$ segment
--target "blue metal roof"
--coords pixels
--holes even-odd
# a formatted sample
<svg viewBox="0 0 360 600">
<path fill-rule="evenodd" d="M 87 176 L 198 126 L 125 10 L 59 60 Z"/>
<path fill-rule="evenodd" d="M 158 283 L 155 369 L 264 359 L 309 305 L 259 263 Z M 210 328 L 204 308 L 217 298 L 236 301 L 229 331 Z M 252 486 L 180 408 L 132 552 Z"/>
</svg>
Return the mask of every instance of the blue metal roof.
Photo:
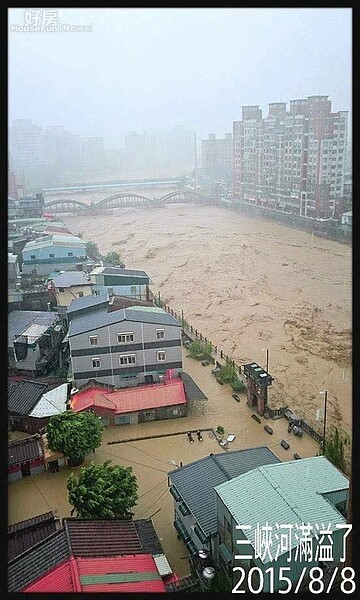
<svg viewBox="0 0 360 600">
<path fill-rule="evenodd" d="M 216 520 L 215 487 L 234 478 L 262 465 L 276 463 L 281 461 L 265 446 L 255 448 L 230 451 L 219 454 L 214 454 L 169 472 L 169 477 L 200 526 L 206 535 L 216 532 L 217 528 Z"/>
<path fill-rule="evenodd" d="M 68 315 L 82 310 L 87 308 L 94 307 L 99 305 L 108 303 L 109 297 L 107 293 L 100 295 L 91 295 L 85 296 L 81 298 L 76 298 L 72 300 L 66 312 Z"/>
<path fill-rule="evenodd" d="M 120 309 L 111 312 L 99 311 L 73 317 L 71 321 L 68 333 L 69 338 L 76 335 L 101 328 L 110 325 L 124 321 L 140 322 L 174 326 L 181 327 L 180 323 L 172 316 L 164 311 L 163 313 L 155 312 L 150 312 L 135 310 Z"/>
</svg>

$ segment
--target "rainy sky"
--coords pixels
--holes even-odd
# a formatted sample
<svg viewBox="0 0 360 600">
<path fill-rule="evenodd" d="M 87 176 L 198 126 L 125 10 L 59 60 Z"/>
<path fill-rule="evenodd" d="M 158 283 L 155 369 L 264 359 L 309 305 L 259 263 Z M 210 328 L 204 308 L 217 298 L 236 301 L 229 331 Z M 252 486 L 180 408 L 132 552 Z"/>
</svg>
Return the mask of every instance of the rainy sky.
<svg viewBox="0 0 360 600">
<path fill-rule="evenodd" d="M 40 125 L 62 125 L 73 133 L 83 136 L 103 136 L 107 146 L 114 144 L 130 131 L 164 130 L 180 126 L 196 130 L 201 137 L 211 132 L 221 135 L 232 130 L 232 121 L 241 119 L 241 105 L 254 103 L 262 108 L 264 118 L 268 113 L 268 103 L 295 99 L 318 94 L 328 95 L 332 102 L 332 111 L 351 110 L 352 84 L 352 10 L 348 8 L 189 8 L 49 8 L 8 9 L 8 79 L 9 125 L 14 119 L 27 118 Z M 52 30 L 26 31 L 26 27 L 52 27 Z"/>
</svg>

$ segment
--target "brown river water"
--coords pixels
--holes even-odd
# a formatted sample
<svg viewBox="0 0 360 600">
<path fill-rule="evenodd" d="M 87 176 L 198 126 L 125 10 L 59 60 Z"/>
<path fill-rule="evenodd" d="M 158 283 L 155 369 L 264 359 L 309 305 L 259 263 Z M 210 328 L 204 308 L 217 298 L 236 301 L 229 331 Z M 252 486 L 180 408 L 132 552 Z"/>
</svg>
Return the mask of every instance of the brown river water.
<svg viewBox="0 0 360 600">
<path fill-rule="evenodd" d="M 352 421 L 352 251 L 350 247 L 275 223 L 249 217 L 221 208 L 179 204 L 158 208 L 128 208 L 94 216 L 66 215 L 63 219 L 75 235 L 80 232 L 84 240 L 94 240 L 103 254 L 115 250 L 119 252 L 127 267 L 146 270 L 153 282 L 152 288 L 179 314 L 183 309 L 185 319 L 239 364 L 255 361 L 265 368 L 266 354 L 263 348 L 269 349 L 269 371 L 275 379 L 269 390 L 269 405 L 275 407 L 287 405 L 321 433 L 324 424 L 316 419 L 316 410 L 324 408 L 320 390 L 328 390 L 327 425 L 335 424 L 351 434 Z M 252 411 L 246 404 L 246 397 L 242 393 L 240 404 L 235 401 L 228 386 L 219 386 L 211 374 L 211 368 L 186 357 L 184 350 L 184 370 L 193 377 L 209 400 L 191 402 L 188 416 L 178 419 L 105 429 L 102 446 L 86 459 L 85 465 L 92 460 L 100 462 L 110 459 L 125 466 L 132 466 L 139 484 L 139 501 L 134 510 L 136 518 L 151 517 L 172 568 L 181 576 L 189 573 L 186 547 L 177 538 L 173 524 L 173 500 L 168 491 L 167 473 L 182 461 L 186 464 L 209 454 L 223 451 L 211 432 L 204 432 L 202 442 L 188 443 L 187 434 L 107 445 L 111 441 L 156 434 L 224 426 L 226 437 L 230 432 L 236 436 L 229 449 L 238 449 L 266 445 L 282 460 L 292 460 L 295 451 L 302 457 L 314 456 L 319 450 L 318 444 L 306 434 L 301 438 L 288 434 L 286 419 L 270 420 L 273 436 L 264 431 L 265 418 L 259 424 L 251 418 Z M 64 469 L 55 474 L 44 473 L 9 484 L 8 521 L 12 523 L 55 508 L 60 516 L 69 516 L 71 508 L 67 501 L 66 480 L 70 471 Z M 290 447 L 287 451 L 279 445 L 282 439 L 289 441 Z"/>
</svg>

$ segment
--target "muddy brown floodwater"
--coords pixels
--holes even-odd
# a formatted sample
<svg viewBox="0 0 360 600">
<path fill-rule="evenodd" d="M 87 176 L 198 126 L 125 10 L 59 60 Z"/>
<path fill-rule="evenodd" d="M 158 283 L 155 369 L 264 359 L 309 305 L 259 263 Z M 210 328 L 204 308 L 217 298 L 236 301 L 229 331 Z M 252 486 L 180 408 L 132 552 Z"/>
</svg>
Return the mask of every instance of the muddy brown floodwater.
<svg viewBox="0 0 360 600">
<path fill-rule="evenodd" d="M 96 241 L 101 252 L 118 251 L 128 268 L 144 269 L 152 279 L 154 292 L 160 291 L 162 298 L 179 314 L 183 309 L 185 319 L 239 364 L 254 361 L 266 367 L 266 347 L 269 352 L 269 371 L 275 379 L 269 392 L 270 406 L 277 407 L 287 405 L 320 431 L 322 426 L 316 420 L 317 411 L 323 409 L 324 397 L 318 392 L 328 390 L 327 425 L 335 424 L 351 434 L 352 424 L 352 251 L 351 247 L 269 221 L 244 216 L 240 213 L 220 208 L 190 205 L 168 205 L 163 208 L 149 209 L 141 208 L 119 209 L 107 214 L 92 216 L 67 216 L 63 219 L 73 232 L 82 232 L 83 239 Z"/>
<path fill-rule="evenodd" d="M 287 422 L 285 418 L 267 421 L 262 418 L 260 424 L 251 418 L 253 412 L 246 404 L 246 395 L 240 394 L 240 404 L 232 398 L 230 386 L 219 386 L 211 372 L 211 365 L 203 367 L 199 362 L 186 357 L 184 351 L 184 369 L 198 384 L 208 399 L 190 402 L 189 416 L 171 420 L 105 428 L 101 447 L 86 458 L 85 465 L 91 462 L 102 463 L 109 458 L 115 464 L 132 467 L 137 478 L 139 499 L 134 511 L 134 518 L 152 518 L 166 555 L 174 571 L 182 576 L 190 573 L 186 547 L 180 541 L 173 526 L 174 514 L 174 501 L 168 490 L 167 473 L 182 463 L 187 464 L 212 453 L 225 452 L 211 431 L 203 431 L 201 443 L 194 435 L 195 443 L 190 443 L 186 434 L 112 444 L 107 442 L 167 433 L 184 432 L 190 429 L 216 429 L 219 424 L 224 427 L 224 438 L 231 434 L 236 436 L 233 442 L 229 444 L 229 451 L 267 445 L 282 461 L 292 460 L 295 451 L 303 458 L 316 455 L 319 448 L 317 443 L 305 433 L 301 438 L 287 433 Z M 43 473 L 10 483 L 8 489 L 8 520 L 10 524 L 50 510 L 56 510 L 61 517 L 70 516 L 71 507 L 68 502 L 66 484 L 70 471 L 66 468 L 57 473 Z M 270 436 L 263 428 L 268 422 L 274 430 Z M 285 451 L 280 444 L 284 438 L 291 446 Z M 21 433 L 14 437 L 24 437 Z"/>
<path fill-rule="evenodd" d="M 69 215 L 62 218 L 74 233 L 81 232 L 83 239 L 95 241 L 103 254 L 115 249 L 119 252 L 127 267 L 146 270 L 153 282 L 153 288 L 179 314 L 183 308 L 185 319 L 239 364 L 254 361 L 265 367 L 266 353 L 263 348 L 269 349 L 269 371 L 275 379 L 269 390 L 269 406 L 288 406 L 322 433 L 322 421 L 316 421 L 316 410 L 324 408 L 320 390 L 328 390 L 327 425 L 336 424 L 351 434 L 352 414 L 352 252 L 350 247 L 276 224 L 215 207 L 187 205 L 169 205 L 164 208 L 149 209 L 141 208 L 121 209 L 102 215 L 91 216 Z M 230 432 L 236 436 L 229 449 L 238 449 L 266 445 L 282 460 L 292 460 L 295 451 L 302 457 L 314 456 L 319 450 L 318 444 L 305 433 L 301 439 L 288 433 L 286 419 L 270 420 L 273 436 L 264 431 L 265 419 L 259 424 L 253 420 L 244 393 L 239 404 L 233 399 L 229 386 L 219 386 L 211 374 L 211 368 L 186 357 L 184 351 L 184 370 L 194 378 L 209 400 L 191 403 L 188 417 L 170 420 L 104 429 L 102 446 L 85 461 L 103 462 L 107 459 L 133 468 L 139 484 L 139 499 L 134 518 L 151 517 L 170 563 L 179 576 L 190 573 L 186 548 L 177 538 L 173 524 L 173 500 L 168 491 L 167 473 L 182 461 L 186 464 L 209 454 L 223 451 L 211 432 L 204 432 L 202 442 L 189 443 L 186 434 L 154 439 L 107 445 L 109 441 L 194 429 L 224 427 L 226 437 Z M 55 508 L 61 517 L 70 515 L 66 486 L 69 471 L 65 469 L 55 474 L 44 473 L 9 484 L 9 524 Z M 289 441 L 290 449 L 284 450 L 280 444 L 281 439 Z"/>
</svg>

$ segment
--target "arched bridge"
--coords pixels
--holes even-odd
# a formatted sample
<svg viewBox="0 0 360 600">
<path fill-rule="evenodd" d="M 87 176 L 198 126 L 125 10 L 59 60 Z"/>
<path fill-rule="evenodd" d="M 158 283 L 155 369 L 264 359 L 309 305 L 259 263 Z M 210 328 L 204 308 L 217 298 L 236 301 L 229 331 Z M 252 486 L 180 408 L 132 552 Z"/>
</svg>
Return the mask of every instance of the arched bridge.
<svg viewBox="0 0 360 600">
<path fill-rule="evenodd" d="M 51 211 L 55 213 L 62 212 L 75 212 L 81 210 L 89 210 L 89 205 L 83 202 L 75 200 L 69 199 L 58 199 L 43 203 L 46 210 L 51 209 Z"/>
<path fill-rule="evenodd" d="M 114 208 L 123 206 L 140 205 L 145 205 L 153 204 L 152 200 L 144 196 L 136 194 L 125 193 L 121 193 L 105 198 L 92 206 L 106 208 Z"/>
<path fill-rule="evenodd" d="M 105 198 L 96 203 L 87 204 L 78 200 L 66 199 L 61 199 L 51 200 L 44 205 L 45 209 L 55 213 L 63 213 L 84 211 L 89 212 L 97 212 L 109 209 L 122 207 L 137 206 L 141 205 L 146 206 L 162 206 L 173 203 L 186 203 L 190 202 L 201 203 L 212 203 L 211 198 L 194 190 L 188 189 L 182 189 L 167 194 L 159 198 L 150 198 L 140 195 L 127 192 L 117 194 Z"/>
</svg>

